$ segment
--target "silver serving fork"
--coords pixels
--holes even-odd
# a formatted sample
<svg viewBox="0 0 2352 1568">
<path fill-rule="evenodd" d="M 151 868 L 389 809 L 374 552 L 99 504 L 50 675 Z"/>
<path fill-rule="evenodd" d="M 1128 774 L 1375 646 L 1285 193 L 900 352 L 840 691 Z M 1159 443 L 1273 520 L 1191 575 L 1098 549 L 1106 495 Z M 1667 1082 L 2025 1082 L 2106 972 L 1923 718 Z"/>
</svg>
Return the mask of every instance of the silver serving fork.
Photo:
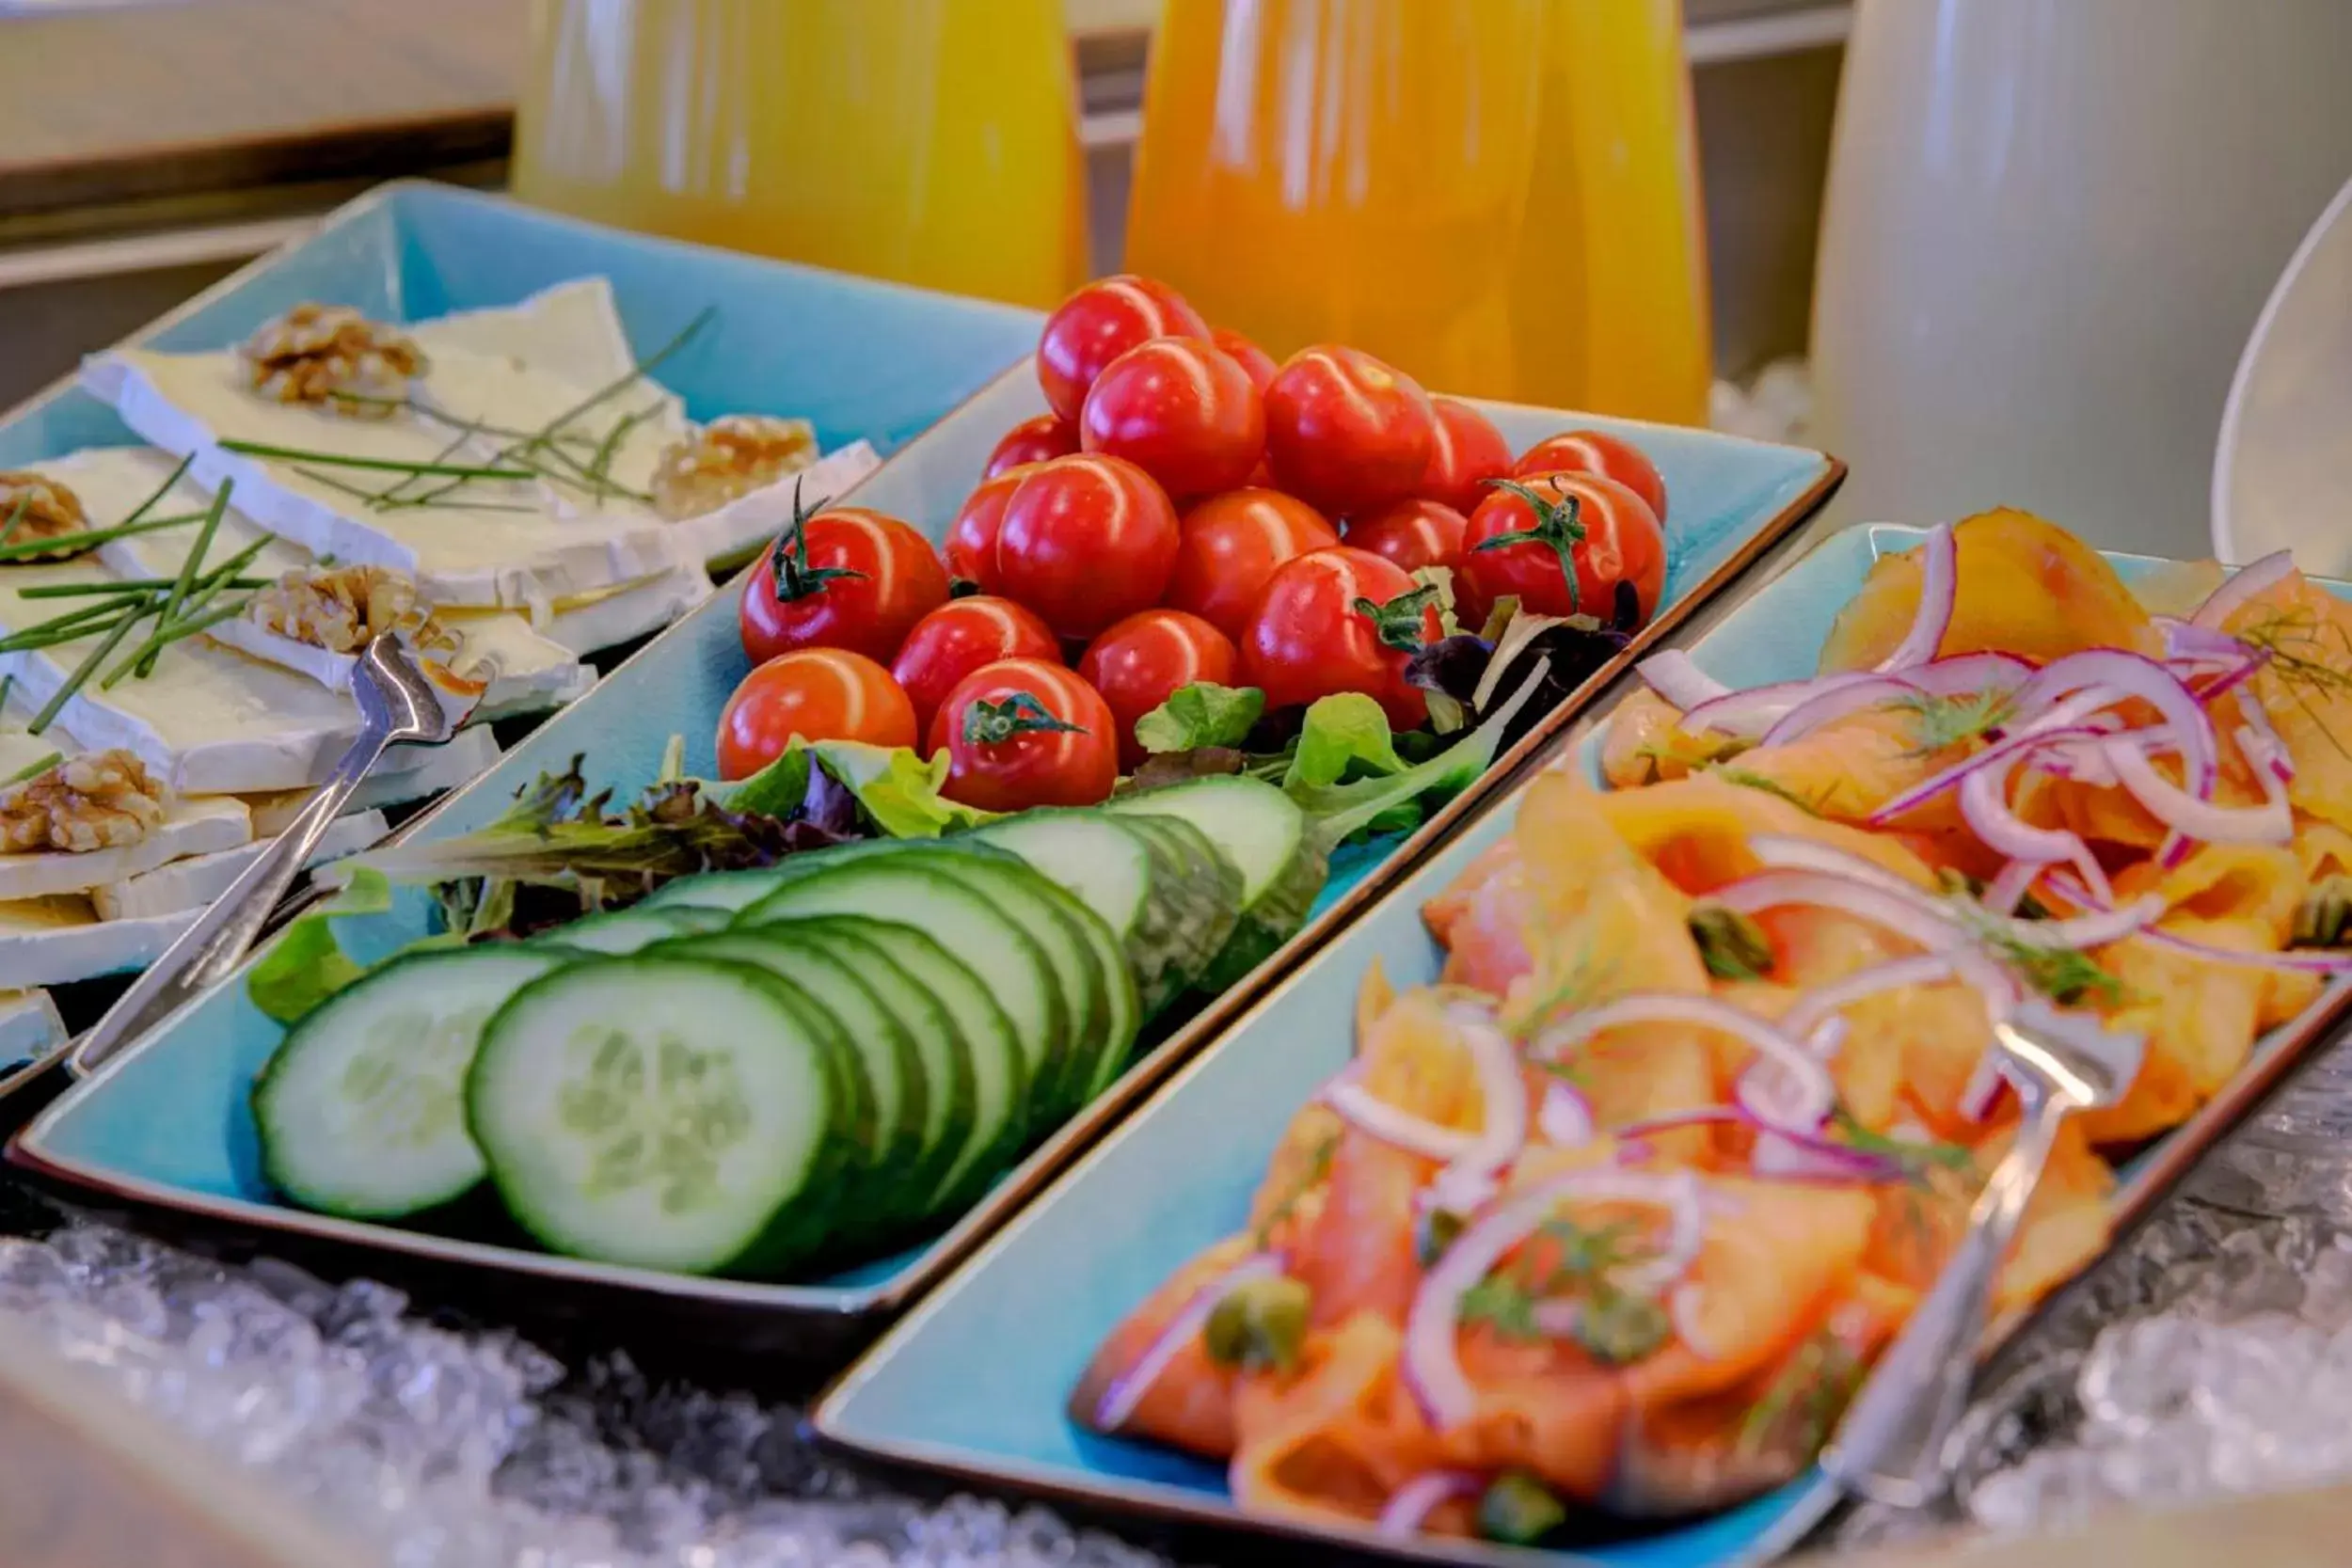
<svg viewBox="0 0 2352 1568">
<path fill-rule="evenodd" d="M 1936 1282 L 1843 1417 L 1836 1439 L 1820 1457 L 1826 1472 L 1848 1492 L 1896 1507 L 1918 1508 L 1943 1490 L 1947 1441 L 1966 1404 L 1994 1280 L 2067 1115 L 2121 1100 L 2137 1076 L 2145 1049 L 2141 1037 L 2107 1033 L 2084 1015 L 2060 1015 L 2038 1003 L 2026 1003 L 1994 1029 L 1994 1064 L 2020 1099 L 2024 1117 L 2013 1144 L 1994 1172 L 1971 1211 L 1969 1230 Z"/>
<path fill-rule="evenodd" d="M 437 743 L 449 740 L 472 706 L 470 700 L 438 687 L 426 675 L 392 633 L 373 638 L 357 661 L 352 687 L 362 718 L 358 736 L 304 808 L 189 929 L 120 998 L 72 1049 L 72 1065 L 85 1074 L 100 1066 L 127 1042 L 230 974 L 246 954 L 326 832 L 389 746 L 397 741 Z"/>
</svg>

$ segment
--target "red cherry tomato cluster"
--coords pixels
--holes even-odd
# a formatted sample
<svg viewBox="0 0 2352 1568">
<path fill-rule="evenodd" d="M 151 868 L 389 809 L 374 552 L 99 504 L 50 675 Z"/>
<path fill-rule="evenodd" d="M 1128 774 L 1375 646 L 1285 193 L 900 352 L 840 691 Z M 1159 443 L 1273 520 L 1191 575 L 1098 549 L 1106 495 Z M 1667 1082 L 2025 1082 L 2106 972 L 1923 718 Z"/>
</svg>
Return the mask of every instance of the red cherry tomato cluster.
<svg viewBox="0 0 2352 1568">
<path fill-rule="evenodd" d="M 1666 493 L 1657 469 L 1632 444 L 1594 430 L 1561 432 L 1517 455 L 1486 417 L 1355 347 L 1313 345 L 1279 363 L 1245 336 L 1206 323 L 1172 288 L 1125 275 L 1086 285 L 1048 318 L 1037 354 L 1047 411 L 1005 433 L 936 551 L 908 524 L 851 506 L 798 517 L 744 583 L 742 642 L 757 666 L 730 701 L 720 730 L 723 776 L 754 772 L 799 736 L 946 752 L 948 798 L 990 811 L 1099 801 L 1141 757 L 1135 722 L 1190 682 L 1258 685 L 1275 709 L 1346 690 L 1374 696 L 1397 728 L 1422 723 L 1427 706 L 1404 675 L 1413 650 L 1439 635 L 1438 609 L 1413 573 L 1449 568 L 1461 623 L 1474 629 L 1505 594 L 1535 613 L 1612 615 L 1620 584 L 1629 584 L 1645 621 L 1664 587 Z"/>
</svg>

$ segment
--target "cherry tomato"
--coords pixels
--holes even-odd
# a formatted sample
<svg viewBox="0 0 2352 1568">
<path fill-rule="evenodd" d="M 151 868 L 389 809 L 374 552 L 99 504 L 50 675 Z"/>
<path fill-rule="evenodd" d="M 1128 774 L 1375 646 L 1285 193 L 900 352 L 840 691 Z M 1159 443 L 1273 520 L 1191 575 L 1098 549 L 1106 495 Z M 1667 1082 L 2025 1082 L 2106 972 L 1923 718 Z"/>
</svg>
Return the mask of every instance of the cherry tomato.
<svg viewBox="0 0 2352 1568">
<path fill-rule="evenodd" d="M 1027 657 L 1060 664 L 1060 645 L 1049 628 L 1033 612 L 1008 599 L 986 594 L 954 599 L 927 615 L 910 631 L 890 671 L 912 703 L 918 732 L 927 732 L 937 710 L 957 683 L 978 667 L 1007 657 Z"/>
<path fill-rule="evenodd" d="M 1154 279 L 1120 274 L 1087 284 L 1072 294 L 1045 322 L 1037 355 L 1039 380 L 1050 407 L 1059 417 L 1073 423 L 1079 419 L 1089 388 L 1104 368 L 1129 349 L 1154 337 L 1172 336 L 1207 340 L 1210 330 L 1197 312 L 1171 288 Z"/>
<path fill-rule="evenodd" d="M 1662 526 L 1668 515 L 1664 481 L 1654 465 L 1638 448 L 1620 438 L 1597 431 L 1584 430 L 1563 433 L 1543 439 L 1523 453 L 1510 470 L 1518 478 L 1554 472 L 1596 473 L 1626 486 L 1642 498 Z"/>
<path fill-rule="evenodd" d="M 1183 517 L 1177 560 L 1163 602 L 1203 619 L 1236 641 L 1245 634 L 1259 594 L 1279 565 L 1301 554 L 1339 544 L 1339 535 L 1323 515 L 1305 502 L 1274 490 L 1255 487 L 1232 491 L 1198 503 Z"/>
<path fill-rule="evenodd" d="M 1148 754 L 1133 736 L 1136 721 L 1161 705 L 1178 689 L 1200 680 L 1232 686 L 1238 657 L 1232 641 L 1214 626 L 1194 614 L 1158 608 L 1131 615 L 1103 632 L 1087 649 L 1078 666 L 1079 673 L 1102 694 L 1118 723 L 1120 764 L 1131 770 Z"/>
<path fill-rule="evenodd" d="M 985 811 L 1009 812 L 1038 806 L 1086 806 L 1105 800 L 1118 781 L 1117 722 L 1102 695 L 1069 669 L 1038 659 L 1010 658 L 982 666 L 961 680 L 932 720 L 927 748 L 934 754 L 944 748 L 949 754 L 949 774 L 941 791 L 946 798 Z"/>
<path fill-rule="evenodd" d="M 795 735 L 810 741 L 852 740 L 886 748 L 912 747 L 921 733 L 908 695 L 882 666 L 862 654 L 840 648 L 806 647 L 787 651 L 757 666 L 740 682 L 723 708 L 716 737 L 721 779 L 745 778 L 780 756 Z"/>
<path fill-rule="evenodd" d="M 993 478 L 1012 468 L 1076 452 L 1080 448 L 1079 432 L 1074 424 L 1049 412 L 1016 424 L 1002 436 L 991 452 L 983 470 L 984 479 Z"/>
<path fill-rule="evenodd" d="M 1224 327 L 1214 327 L 1210 335 L 1215 345 L 1239 363 L 1248 375 L 1252 384 L 1263 396 L 1278 371 L 1277 362 L 1252 340 L 1238 331 Z"/>
<path fill-rule="evenodd" d="M 1415 494 L 1445 504 L 1466 516 L 1489 494 L 1487 481 L 1513 473 L 1511 449 L 1500 430 L 1479 411 L 1457 399 L 1433 395 L 1436 428 L 1429 463 Z"/>
<path fill-rule="evenodd" d="M 1666 560 L 1664 531 L 1642 497 L 1614 480 L 1590 473 L 1550 473 L 1517 482 L 1530 496 L 1498 489 L 1470 516 L 1454 583 L 1463 625 L 1480 625 L 1500 596 L 1513 594 L 1533 613 L 1558 615 L 1583 612 L 1611 620 L 1618 582 L 1633 584 L 1644 623 L 1654 613 L 1663 586 Z"/>
<path fill-rule="evenodd" d="M 1346 545 L 1379 555 L 1409 572 L 1431 566 L 1453 566 L 1461 550 L 1467 523 L 1462 512 L 1439 501 L 1410 498 L 1349 522 L 1343 533 Z"/>
<path fill-rule="evenodd" d="M 1426 717 L 1425 698 L 1402 678 L 1411 651 L 1439 635 L 1439 617 L 1434 595 L 1420 588 L 1403 569 L 1370 552 L 1341 546 L 1304 554 L 1281 566 L 1268 581 L 1241 646 L 1243 680 L 1263 689 L 1271 708 L 1304 704 L 1335 692 L 1357 691 L 1375 697 L 1396 730 L 1418 726 Z M 1376 615 L 1359 606 L 1361 600 L 1382 610 Z"/>
<path fill-rule="evenodd" d="M 886 663 L 895 655 L 909 627 L 949 596 L 947 573 L 928 540 L 905 523 L 866 508 L 846 507 L 799 515 L 746 578 L 739 612 L 743 647 L 755 663 L 800 646 L 847 647 Z"/>
<path fill-rule="evenodd" d="M 1304 349 L 1282 365 L 1264 396 L 1268 460 L 1278 485 L 1333 515 L 1372 510 L 1412 493 L 1427 469 L 1435 439 L 1436 417 L 1427 394 L 1412 379 L 1368 354 L 1349 347 L 1326 345 Z"/>
<path fill-rule="evenodd" d="M 1088 393 L 1080 423 L 1083 449 L 1126 458 L 1146 471 L 1172 496 L 1208 495 L 1243 483 L 1264 453 L 1263 401 L 1241 364 L 1208 342 L 1167 336 L 1136 345 L 1104 369 Z"/>
<path fill-rule="evenodd" d="M 1004 510 L 1022 480 L 1039 465 L 1020 465 L 986 479 L 968 496 L 948 531 L 943 549 L 947 570 L 953 578 L 977 584 L 983 593 L 995 594 L 995 546 Z"/>
<path fill-rule="evenodd" d="M 996 543 L 994 590 L 1032 609 L 1058 636 L 1088 639 L 1121 617 L 1158 603 L 1173 566 L 1180 540 L 1177 516 L 1164 491 L 1142 469 L 1120 458 L 1101 453 L 1051 460 L 1029 470 L 1004 508 Z"/>
</svg>

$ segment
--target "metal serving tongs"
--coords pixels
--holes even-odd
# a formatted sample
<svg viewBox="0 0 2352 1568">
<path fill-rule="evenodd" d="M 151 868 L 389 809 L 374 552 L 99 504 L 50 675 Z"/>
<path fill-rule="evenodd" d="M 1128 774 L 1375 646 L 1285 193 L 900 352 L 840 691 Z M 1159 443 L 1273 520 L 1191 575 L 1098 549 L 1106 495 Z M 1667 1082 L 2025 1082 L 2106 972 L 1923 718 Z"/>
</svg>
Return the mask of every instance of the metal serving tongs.
<svg viewBox="0 0 2352 1568">
<path fill-rule="evenodd" d="M 362 720 L 358 736 L 306 805 L 244 872 L 84 1036 L 58 1053 L 79 1075 L 96 1069 L 126 1043 L 231 973 L 252 946 L 323 836 L 367 774 L 393 742 L 440 743 L 450 739 L 471 707 L 470 700 L 434 682 L 391 632 L 370 641 L 357 662 L 352 686 Z"/>
<path fill-rule="evenodd" d="M 1836 1439 L 1820 1457 L 1825 1471 L 1847 1492 L 1899 1508 L 1919 1508 L 1942 1494 L 1947 1471 L 1946 1447 L 1966 1406 L 1994 1281 L 2067 1115 L 2120 1101 L 2137 1076 L 2145 1049 L 2142 1037 L 2109 1033 L 2085 1015 L 2065 1015 L 2029 1002 L 1994 1028 L 1994 1063 L 2020 1099 L 2023 1117 L 2014 1141 L 1972 1208 L 1969 1230 L 1936 1282 L 1843 1417 Z"/>
</svg>

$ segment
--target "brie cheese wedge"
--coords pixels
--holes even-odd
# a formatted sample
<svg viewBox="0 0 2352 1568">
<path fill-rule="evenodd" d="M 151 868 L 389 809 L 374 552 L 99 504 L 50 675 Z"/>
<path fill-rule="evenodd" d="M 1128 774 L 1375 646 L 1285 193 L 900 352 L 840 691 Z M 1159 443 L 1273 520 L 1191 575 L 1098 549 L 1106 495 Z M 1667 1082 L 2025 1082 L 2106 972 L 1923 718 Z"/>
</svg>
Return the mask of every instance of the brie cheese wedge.
<svg viewBox="0 0 2352 1568">
<path fill-rule="evenodd" d="M 381 765 L 358 785 L 346 808 L 346 815 L 405 804 L 463 785 L 486 771 L 501 754 L 492 731 L 485 725 L 460 731 L 452 740 L 438 748 L 399 748 L 415 765 L 392 771 Z M 245 793 L 237 797 L 248 807 L 256 838 L 273 837 L 312 799 L 313 790 L 307 788 Z"/>
<path fill-rule="evenodd" d="M 46 990 L 37 990 L 0 991 L 0 1069 L 42 1055 L 67 1040 L 68 1035 L 54 1002 Z"/>
<path fill-rule="evenodd" d="M 77 853 L 56 849 L 0 855 L 0 900 L 20 900 L 90 890 L 135 877 L 183 857 L 207 854 L 246 844 L 252 836 L 249 815 L 242 802 L 230 797 L 175 799 L 167 808 L 165 818 L 135 844 Z"/>
<path fill-rule="evenodd" d="M 201 913 L 190 911 L 135 920 L 101 923 L 88 897 L 71 894 L 28 900 L 0 901 L 0 988 L 23 988 L 63 984 L 146 967 L 159 958 Z"/>
<path fill-rule="evenodd" d="M 267 841 L 259 840 L 240 847 L 189 857 L 90 891 L 91 904 L 99 919 L 106 921 L 136 919 L 202 909 L 220 897 L 267 847 Z M 342 816 L 332 822 L 306 866 L 315 866 L 373 846 L 389 830 L 379 811 Z"/>
</svg>

